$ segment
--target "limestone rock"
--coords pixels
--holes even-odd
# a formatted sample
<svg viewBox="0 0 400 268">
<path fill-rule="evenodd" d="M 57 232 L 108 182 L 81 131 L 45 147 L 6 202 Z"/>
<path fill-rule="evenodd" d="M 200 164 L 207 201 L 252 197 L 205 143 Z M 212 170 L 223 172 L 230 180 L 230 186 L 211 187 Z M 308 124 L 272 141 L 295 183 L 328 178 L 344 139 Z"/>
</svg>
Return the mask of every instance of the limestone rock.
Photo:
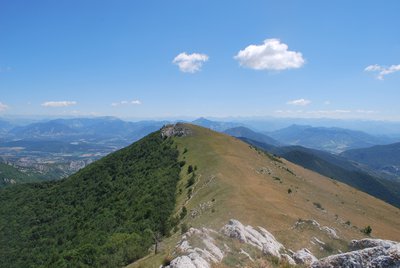
<svg viewBox="0 0 400 268">
<path fill-rule="evenodd" d="M 169 125 L 165 125 L 161 130 L 161 134 L 163 138 L 168 137 L 181 137 L 190 135 L 193 132 L 188 128 L 186 127 L 182 124 L 171 124 Z"/>
<path fill-rule="evenodd" d="M 314 262 L 319 260 L 307 249 L 305 248 L 302 249 L 294 253 L 293 258 L 297 265 L 298 264 L 309 266 Z"/>
<path fill-rule="evenodd" d="M 392 268 L 400 267 L 400 243 L 376 239 L 364 239 L 362 240 L 355 240 L 350 243 L 355 248 L 359 248 L 364 247 L 366 248 L 345 253 L 329 256 L 313 263 L 312 268 L 354 267 L 371 268 L 379 267 Z"/>
<path fill-rule="evenodd" d="M 221 233 L 229 237 L 237 239 L 242 242 L 252 245 L 260 249 L 264 254 L 274 256 L 280 258 L 280 254 L 279 251 L 284 248 L 282 244 L 277 241 L 274 236 L 262 227 L 258 227 L 258 230 L 257 230 L 250 226 L 245 226 L 237 220 L 231 219 L 228 224 L 227 224 L 221 229 Z"/>
</svg>

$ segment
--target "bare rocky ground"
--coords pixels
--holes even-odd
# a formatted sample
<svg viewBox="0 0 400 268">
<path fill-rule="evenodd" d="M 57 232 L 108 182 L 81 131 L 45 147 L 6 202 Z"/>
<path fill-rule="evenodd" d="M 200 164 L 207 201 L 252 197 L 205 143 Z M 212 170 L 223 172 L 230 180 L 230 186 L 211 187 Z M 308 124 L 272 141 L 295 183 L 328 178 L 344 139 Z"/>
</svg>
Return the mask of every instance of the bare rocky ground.
<svg viewBox="0 0 400 268">
<path fill-rule="evenodd" d="M 318 260 L 309 249 L 304 248 L 295 252 L 281 244 L 272 234 L 262 227 L 245 226 L 237 220 L 232 219 L 218 231 L 206 228 L 197 229 L 192 227 L 182 237 L 175 249 L 173 258 L 168 265 L 160 267 L 167 268 L 210 268 L 222 263 L 226 266 L 243 267 L 268 267 L 272 266 L 287 267 L 309 267 L 313 268 L 348 267 L 362 268 L 383 267 L 393 268 L 400 267 L 400 243 L 393 241 L 369 238 L 351 241 L 349 245 L 349 252 L 332 255 Z M 311 224 L 328 234 L 333 239 L 338 239 L 337 235 L 333 229 L 327 226 L 322 226 L 314 220 L 296 222 L 294 227 L 304 224 Z M 314 237 L 312 242 L 323 245 L 325 243 Z"/>
</svg>

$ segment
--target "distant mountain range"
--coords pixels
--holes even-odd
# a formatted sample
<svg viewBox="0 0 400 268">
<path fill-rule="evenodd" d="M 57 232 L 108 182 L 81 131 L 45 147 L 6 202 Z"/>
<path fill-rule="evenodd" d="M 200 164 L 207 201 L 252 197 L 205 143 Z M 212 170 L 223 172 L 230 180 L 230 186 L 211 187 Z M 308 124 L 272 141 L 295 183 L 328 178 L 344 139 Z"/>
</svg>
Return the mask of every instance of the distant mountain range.
<svg viewBox="0 0 400 268">
<path fill-rule="evenodd" d="M 128 122 L 112 117 L 102 117 L 98 118 L 87 118 L 65 119 L 58 119 L 45 122 L 33 123 L 25 126 L 15 127 L 7 133 L 9 137 L 21 139 L 65 139 L 69 137 L 92 138 L 98 139 L 111 138 L 125 138 L 134 141 L 161 127 L 166 122 L 162 121 L 152 121 Z"/>
<path fill-rule="evenodd" d="M 253 140 L 267 144 L 276 146 L 280 146 L 283 144 L 268 136 L 261 133 L 255 132 L 248 128 L 240 126 L 241 127 L 236 127 L 225 130 L 224 133 L 234 137 L 245 137 L 249 139 Z"/>
<path fill-rule="evenodd" d="M 396 178 L 400 178 L 400 143 L 393 143 L 395 144 L 373 146 L 368 148 L 356 149 L 346 151 L 340 154 L 342 156 L 356 162 L 366 165 L 375 171 L 383 173 Z"/>
<path fill-rule="evenodd" d="M 284 144 L 293 145 L 300 145 L 306 147 L 327 151 L 335 153 L 339 153 L 349 149 L 370 147 L 371 146 L 381 144 L 388 144 L 394 141 L 392 138 L 384 137 L 376 137 L 360 131 L 349 130 L 349 129 L 336 128 L 316 127 L 300 125 L 293 125 L 286 128 L 271 132 L 264 133 Z"/>
</svg>

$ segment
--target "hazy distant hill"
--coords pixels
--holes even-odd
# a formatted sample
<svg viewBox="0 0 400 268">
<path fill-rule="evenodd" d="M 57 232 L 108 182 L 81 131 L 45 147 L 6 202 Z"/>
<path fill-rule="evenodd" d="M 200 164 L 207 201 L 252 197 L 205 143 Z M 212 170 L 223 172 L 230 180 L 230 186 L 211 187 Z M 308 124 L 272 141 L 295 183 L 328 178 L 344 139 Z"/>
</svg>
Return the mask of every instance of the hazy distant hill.
<svg viewBox="0 0 400 268">
<path fill-rule="evenodd" d="M 253 131 L 251 129 L 244 127 L 234 127 L 236 128 L 231 128 L 224 131 L 227 134 L 234 137 L 245 137 L 253 140 L 272 145 L 276 146 L 280 146 L 283 144 L 276 140 L 264 134 Z"/>
<path fill-rule="evenodd" d="M 376 137 L 360 131 L 349 130 L 349 129 L 336 128 L 314 127 L 302 125 L 293 125 L 289 127 L 268 133 L 266 134 L 284 144 L 299 145 L 311 148 L 337 153 L 354 148 L 362 148 L 380 144 L 390 143 L 392 140 L 388 138 Z"/>
<path fill-rule="evenodd" d="M 190 122 L 193 124 L 211 129 L 215 131 L 223 132 L 224 131 L 230 128 L 239 127 L 237 126 L 241 126 L 244 124 L 231 122 L 216 121 L 212 121 L 202 117 Z"/>
<path fill-rule="evenodd" d="M 160 128 L 165 122 L 152 121 L 134 122 L 128 122 L 112 117 L 101 117 L 99 118 L 85 118 L 63 119 L 59 119 L 43 122 L 30 124 L 26 126 L 16 127 L 8 133 L 16 138 L 41 139 L 65 139 L 81 137 L 82 138 L 94 138 L 98 139 L 111 138 L 127 138 L 132 140 L 136 140 Z"/>
<path fill-rule="evenodd" d="M 13 128 L 13 125 L 7 121 L 0 119 L 0 135 L 4 135 L 6 133 L 11 129 Z"/>
<path fill-rule="evenodd" d="M 400 143 L 395 143 L 393 144 L 383 145 L 379 145 L 367 148 L 358 149 L 354 149 L 342 152 L 341 156 L 362 164 L 364 164 L 376 171 L 382 172 L 396 177 L 400 177 Z"/>
</svg>

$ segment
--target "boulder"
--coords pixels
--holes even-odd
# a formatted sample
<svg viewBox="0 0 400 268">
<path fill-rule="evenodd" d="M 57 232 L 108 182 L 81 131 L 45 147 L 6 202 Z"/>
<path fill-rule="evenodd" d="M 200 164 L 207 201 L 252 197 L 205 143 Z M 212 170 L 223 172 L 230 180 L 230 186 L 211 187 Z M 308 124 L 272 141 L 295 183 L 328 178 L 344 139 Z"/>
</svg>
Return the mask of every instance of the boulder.
<svg viewBox="0 0 400 268">
<path fill-rule="evenodd" d="M 394 268 L 400 267 L 400 243 L 390 241 L 375 239 L 365 239 L 361 240 L 353 240 L 350 245 L 356 248 L 360 248 L 365 247 L 365 248 L 345 253 L 329 256 L 313 263 L 311 268 L 325 268 L 338 267 L 373 268 L 377 267 Z"/>
<path fill-rule="evenodd" d="M 296 263 L 297 264 L 309 266 L 314 262 L 319 260 L 306 248 L 302 248 L 304 249 L 299 250 L 293 254 L 293 258 Z"/>
</svg>

